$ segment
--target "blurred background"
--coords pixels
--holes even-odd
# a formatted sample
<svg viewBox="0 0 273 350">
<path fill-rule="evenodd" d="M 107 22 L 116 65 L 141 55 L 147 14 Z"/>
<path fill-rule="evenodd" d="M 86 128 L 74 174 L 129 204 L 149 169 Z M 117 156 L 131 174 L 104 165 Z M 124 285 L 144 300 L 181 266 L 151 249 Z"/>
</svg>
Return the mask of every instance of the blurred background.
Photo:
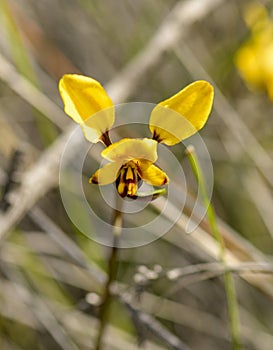
<svg viewBox="0 0 273 350">
<path fill-rule="evenodd" d="M 212 202 L 218 216 L 219 228 L 228 249 L 228 262 L 263 264 L 265 272 L 259 273 L 236 271 L 234 275 L 244 349 L 271 350 L 273 346 L 273 283 L 272 274 L 273 230 L 273 97 L 273 1 L 205 0 L 201 1 L 153 0 L 100 0 L 0 0 L 0 184 L 1 204 L 0 229 L 0 349 L 7 350 L 51 349 L 56 350 L 93 349 L 99 323 L 100 297 L 106 277 L 109 248 L 98 244 L 84 236 L 71 222 L 63 207 L 58 188 L 58 165 L 66 134 L 73 123 L 62 111 L 63 106 L 58 91 L 58 81 L 64 73 L 79 73 L 93 77 L 103 84 L 115 102 L 138 101 L 156 103 L 167 98 L 194 80 L 206 79 L 215 87 L 214 107 L 206 127 L 200 133 L 211 155 L 214 171 L 214 188 Z M 182 349 L 183 342 L 191 349 L 231 349 L 226 301 L 222 275 L 209 264 L 204 271 L 185 269 L 198 264 L 218 261 L 218 247 L 211 235 L 206 219 L 195 232 L 188 236 L 181 220 L 161 239 L 148 245 L 120 251 L 116 287 L 119 291 L 113 300 L 103 349 Z M 190 215 L 196 189 L 187 159 L 184 155 L 181 163 L 192 184 L 183 216 Z M 172 336 L 181 342 L 175 348 Z"/>
</svg>

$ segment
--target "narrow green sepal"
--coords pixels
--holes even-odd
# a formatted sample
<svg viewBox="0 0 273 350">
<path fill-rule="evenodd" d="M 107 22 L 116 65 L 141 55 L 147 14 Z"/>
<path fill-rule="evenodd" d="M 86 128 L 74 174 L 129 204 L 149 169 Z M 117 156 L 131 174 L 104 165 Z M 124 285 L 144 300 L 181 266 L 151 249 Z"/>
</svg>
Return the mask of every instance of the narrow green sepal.
<svg viewBox="0 0 273 350">
<path fill-rule="evenodd" d="M 137 192 L 135 196 L 130 196 L 130 198 L 135 199 L 149 199 L 153 200 L 157 198 L 162 195 L 165 195 L 167 192 L 166 188 L 159 188 L 161 189 L 157 189 L 151 192 Z"/>
</svg>

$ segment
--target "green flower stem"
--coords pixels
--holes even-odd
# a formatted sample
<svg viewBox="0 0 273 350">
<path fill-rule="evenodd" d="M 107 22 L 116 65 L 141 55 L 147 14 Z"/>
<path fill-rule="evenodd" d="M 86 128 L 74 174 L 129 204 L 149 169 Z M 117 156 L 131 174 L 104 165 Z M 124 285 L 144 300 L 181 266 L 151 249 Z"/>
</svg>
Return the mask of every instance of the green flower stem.
<svg viewBox="0 0 273 350">
<path fill-rule="evenodd" d="M 202 170 L 199 164 L 199 162 L 193 146 L 189 146 L 186 150 L 186 155 L 187 155 L 192 169 L 195 177 L 199 186 L 200 191 L 203 204 L 207 210 L 207 216 L 210 227 L 213 235 L 219 246 L 219 258 L 222 264 L 226 266 L 225 248 L 225 244 L 223 239 L 219 231 L 213 206 L 212 205 L 208 196 L 206 185 Z M 228 314 L 229 318 L 230 330 L 232 342 L 233 350 L 242 350 L 240 328 L 236 291 L 232 274 L 229 270 L 224 275 L 224 283 L 227 301 Z"/>
<path fill-rule="evenodd" d="M 118 243 L 122 228 L 122 221 L 121 203 L 121 199 L 117 193 L 117 209 L 114 209 L 113 222 L 113 242 L 108 264 L 108 278 L 105 285 L 104 294 L 102 298 L 102 303 L 100 315 L 100 327 L 99 327 L 95 350 L 99 350 L 103 349 L 102 344 L 103 338 L 105 331 L 109 314 L 109 311 L 112 299 L 111 290 L 111 284 L 115 279 L 117 270 L 118 262 Z"/>
</svg>

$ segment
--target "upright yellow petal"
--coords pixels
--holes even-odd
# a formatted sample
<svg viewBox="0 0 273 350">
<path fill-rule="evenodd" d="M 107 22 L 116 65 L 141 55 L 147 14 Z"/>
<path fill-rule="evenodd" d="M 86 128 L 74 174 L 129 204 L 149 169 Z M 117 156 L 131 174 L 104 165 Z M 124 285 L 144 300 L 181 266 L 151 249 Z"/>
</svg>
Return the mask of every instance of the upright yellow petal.
<svg viewBox="0 0 273 350">
<path fill-rule="evenodd" d="M 102 151 L 101 155 L 106 159 L 115 162 L 122 162 L 129 161 L 135 159 L 144 159 L 153 162 L 155 162 L 157 158 L 157 142 L 151 139 L 146 138 L 142 139 L 133 139 L 125 138 L 115 143 L 114 143 Z"/>
<path fill-rule="evenodd" d="M 154 186 L 161 186 L 167 184 L 168 184 L 169 181 L 168 177 L 165 172 L 164 173 L 161 169 L 154 165 L 148 162 L 144 161 L 141 161 L 139 165 L 140 177 L 147 183 Z"/>
<path fill-rule="evenodd" d="M 153 135 L 153 139 L 168 145 L 173 145 L 192 135 L 203 127 L 207 120 L 211 110 L 213 101 L 214 91 L 212 85 L 205 81 L 197 81 L 185 87 L 185 88 L 170 98 L 159 103 L 152 111 L 150 119 L 150 129 Z"/>
<path fill-rule="evenodd" d="M 107 130 L 111 128 L 114 122 L 114 113 L 113 102 L 99 82 L 89 77 L 75 74 L 66 74 L 61 79 L 59 83 L 59 89 L 64 105 L 64 109 L 67 115 L 68 115 L 76 122 L 80 124 L 84 130 L 85 135 L 88 140 L 92 142 L 97 142 L 99 137 Z"/>
<path fill-rule="evenodd" d="M 120 163 L 108 163 L 101 168 L 97 170 L 89 180 L 90 184 L 91 183 L 102 185 L 105 185 L 113 183 L 117 178 L 121 165 Z"/>
</svg>

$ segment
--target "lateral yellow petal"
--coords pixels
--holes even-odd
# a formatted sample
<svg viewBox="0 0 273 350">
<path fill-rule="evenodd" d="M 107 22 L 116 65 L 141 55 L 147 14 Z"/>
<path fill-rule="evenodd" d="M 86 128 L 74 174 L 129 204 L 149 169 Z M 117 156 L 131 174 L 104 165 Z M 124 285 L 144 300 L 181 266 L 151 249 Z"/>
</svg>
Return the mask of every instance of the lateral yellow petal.
<svg viewBox="0 0 273 350">
<path fill-rule="evenodd" d="M 101 168 L 96 171 L 89 180 L 90 184 L 91 183 L 102 185 L 106 185 L 112 183 L 117 179 L 119 171 L 121 167 L 121 163 L 108 163 Z"/>
<path fill-rule="evenodd" d="M 99 137 L 107 130 L 111 128 L 114 122 L 114 113 L 113 102 L 99 82 L 89 77 L 75 74 L 66 74 L 61 79 L 59 83 L 59 89 L 64 105 L 65 113 L 69 116 L 76 122 L 82 125 L 84 123 L 83 127 L 86 138 L 92 142 L 97 142 Z"/>
<path fill-rule="evenodd" d="M 89 77 L 76 74 L 66 74 L 60 79 L 59 86 L 59 90 L 64 103 L 64 108 L 66 113 L 73 119 L 78 123 L 81 123 L 97 112 L 108 107 L 113 106 L 113 102 L 99 82 Z"/>
<path fill-rule="evenodd" d="M 142 139 L 133 139 L 126 138 L 114 143 L 102 151 L 101 155 L 106 159 L 115 162 L 123 162 L 135 159 L 144 159 L 153 162 L 155 162 L 157 158 L 157 142 L 154 140 L 146 138 Z"/>
<path fill-rule="evenodd" d="M 153 135 L 153 139 L 168 145 L 173 145 L 189 137 L 202 128 L 206 122 L 210 113 L 212 107 L 214 92 L 213 86 L 206 81 L 199 80 L 187 86 L 179 92 L 170 98 L 159 103 L 152 111 L 150 119 L 150 129 Z"/>
<path fill-rule="evenodd" d="M 154 186 L 161 186 L 169 183 L 169 179 L 165 172 L 164 173 L 161 169 L 154 165 L 148 162 L 143 162 L 142 160 L 139 165 L 140 174 L 139 174 L 142 179 L 147 183 Z"/>
</svg>

